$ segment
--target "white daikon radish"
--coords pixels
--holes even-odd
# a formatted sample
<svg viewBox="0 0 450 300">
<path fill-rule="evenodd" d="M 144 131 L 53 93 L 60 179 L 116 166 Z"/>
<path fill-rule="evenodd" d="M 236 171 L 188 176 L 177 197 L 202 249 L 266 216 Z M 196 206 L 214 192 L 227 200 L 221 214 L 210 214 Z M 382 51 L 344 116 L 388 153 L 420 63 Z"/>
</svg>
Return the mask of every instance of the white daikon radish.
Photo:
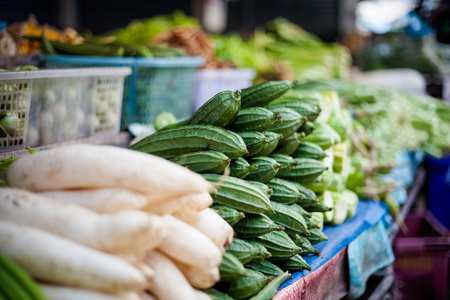
<svg viewBox="0 0 450 300">
<path fill-rule="evenodd" d="M 208 294 L 204 292 L 199 290 L 195 290 L 196 296 L 197 296 L 197 300 L 213 300 L 213 298 Z"/>
<path fill-rule="evenodd" d="M 191 265 L 201 268 L 211 269 L 219 266 L 222 260 L 222 254 L 218 247 L 207 237 L 196 229 L 179 220 L 172 216 L 168 215 L 163 217 L 164 221 L 164 226 L 168 227 L 168 234 L 157 248 L 166 254 L 170 257 Z"/>
<path fill-rule="evenodd" d="M 141 292 L 132 291 L 128 291 L 126 292 L 122 292 L 117 294 L 117 298 L 118 297 L 122 300 L 143 300 L 143 293 Z"/>
<path fill-rule="evenodd" d="M 190 225 L 196 224 L 199 220 L 199 215 L 197 211 L 186 205 L 180 207 L 171 215 L 178 219 Z"/>
<path fill-rule="evenodd" d="M 112 213 L 129 209 L 139 209 L 146 206 L 149 201 L 145 195 L 124 189 L 104 188 L 106 189 L 75 190 L 65 190 L 41 192 L 40 195 L 57 200 L 81 206 L 93 211 L 100 213 Z"/>
<path fill-rule="evenodd" d="M 188 281 L 193 287 L 201 289 L 206 289 L 211 287 L 220 280 L 220 275 L 218 267 L 210 269 L 201 268 L 191 265 L 186 264 L 178 260 L 172 259 L 174 263 L 180 270 L 184 275 Z"/>
<path fill-rule="evenodd" d="M 223 252 L 231 245 L 234 235 L 234 231 L 232 227 L 221 217 L 209 208 L 199 212 L 199 220 L 193 227 L 199 230 L 213 241 L 219 248 Z"/>
<path fill-rule="evenodd" d="M 155 272 L 145 263 L 146 259 L 146 251 L 138 251 L 140 252 L 126 253 L 128 254 L 121 253 L 117 254 L 116 252 L 115 254 L 116 256 L 123 259 L 134 266 L 138 269 L 148 278 L 155 276 Z"/>
<path fill-rule="evenodd" d="M 190 199 L 187 205 L 193 209 L 197 211 L 200 211 L 205 209 L 209 207 L 213 204 L 213 200 L 211 196 L 208 192 L 203 193 L 195 194 L 190 195 Z"/>
<path fill-rule="evenodd" d="M 198 230 L 213 241 L 219 248 L 223 253 L 231 244 L 234 236 L 234 231 L 232 227 L 221 217 L 213 211 L 208 208 L 200 212 L 194 212 L 191 208 L 184 206 L 174 213 L 173 216 L 177 218 Z"/>
<path fill-rule="evenodd" d="M 199 193 L 211 191 L 214 187 L 200 175 L 181 166 L 159 157 L 137 151 L 111 146 L 103 146 L 84 144 L 76 144 L 47 150 L 18 159 L 8 168 L 7 179 L 10 186 L 36 191 L 42 191 L 70 189 L 105 188 L 123 188 L 144 194 L 167 195 L 178 195 Z"/>
<path fill-rule="evenodd" d="M 82 207 L 43 197 L 24 190 L 11 188 L 0 191 L 0 220 L 5 220 L 41 229 L 56 234 L 97 249 L 110 252 L 121 252 L 145 250 L 152 249 L 160 243 L 166 232 L 160 217 L 136 210 L 123 211 L 113 214 L 98 214 Z"/>
<path fill-rule="evenodd" d="M 143 263 L 145 263 L 146 255 L 146 251 L 134 251 L 136 252 L 124 253 L 114 253 L 114 255 L 115 255 L 134 265 L 137 266 Z"/>
<path fill-rule="evenodd" d="M 159 202 L 155 203 L 151 203 L 142 210 L 146 211 L 146 212 L 160 216 L 170 215 L 177 211 L 180 207 L 184 205 L 188 202 L 189 198 L 188 196 L 180 196 L 182 197 L 177 197 L 167 201 Z"/>
<path fill-rule="evenodd" d="M 158 300 L 155 296 L 148 293 L 145 293 L 140 296 L 144 299 L 142 300 Z"/>
<path fill-rule="evenodd" d="M 205 193 L 189 194 L 183 195 L 176 197 L 172 195 L 147 195 L 148 205 L 150 206 L 157 203 L 161 203 L 170 201 L 176 198 L 183 198 L 183 202 L 186 202 L 186 204 L 195 210 L 199 211 L 207 208 L 213 204 L 213 200 L 211 196 L 208 192 L 203 192 Z"/>
<path fill-rule="evenodd" d="M 85 246 L 64 238 L 33 228 L 4 221 L 0 221 L 0 252 L 15 262 L 25 271 L 36 279 L 48 282 L 114 293 L 133 290 L 144 290 L 148 285 L 148 279 L 136 267 L 117 257 Z"/>
<path fill-rule="evenodd" d="M 108 294 L 90 290 L 83 289 L 64 286 L 53 285 L 45 284 L 39 284 L 39 285 L 46 297 L 50 300 L 82 300 L 80 299 L 87 300 L 124 300 L 127 298 L 123 298 L 116 295 Z"/>
<path fill-rule="evenodd" d="M 186 300 L 195 300 L 197 295 L 182 273 L 171 260 L 161 253 L 154 250 L 148 252 L 147 263 L 158 275 L 150 280 L 149 290 L 160 299 L 171 300 L 177 300 L 181 299 Z"/>
</svg>

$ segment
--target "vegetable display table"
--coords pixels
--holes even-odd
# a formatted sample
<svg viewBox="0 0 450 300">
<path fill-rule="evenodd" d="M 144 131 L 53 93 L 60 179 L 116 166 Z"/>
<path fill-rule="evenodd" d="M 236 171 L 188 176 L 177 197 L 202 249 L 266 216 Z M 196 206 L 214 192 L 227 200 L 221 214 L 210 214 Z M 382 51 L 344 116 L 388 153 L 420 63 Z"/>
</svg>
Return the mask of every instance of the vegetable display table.
<svg viewBox="0 0 450 300">
<path fill-rule="evenodd" d="M 339 299 L 348 294 L 352 297 L 358 297 L 365 290 L 365 280 L 374 272 L 392 263 L 394 259 L 391 246 L 383 221 L 383 217 L 387 212 L 386 206 L 382 203 L 373 201 L 359 201 L 355 217 L 338 226 L 326 226 L 323 231 L 330 239 L 314 246 L 321 251 L 320 256 L 308 256 L 304 258 L 311 267 L 311 271 L 303 271 L 294 273 L 293 278 L 285 282 L 280 288 L 278 293 L 274 299 L 278 300 L 285 299 Z M 377 246 L 372 246 L 375 238 Z"/>
</svg>

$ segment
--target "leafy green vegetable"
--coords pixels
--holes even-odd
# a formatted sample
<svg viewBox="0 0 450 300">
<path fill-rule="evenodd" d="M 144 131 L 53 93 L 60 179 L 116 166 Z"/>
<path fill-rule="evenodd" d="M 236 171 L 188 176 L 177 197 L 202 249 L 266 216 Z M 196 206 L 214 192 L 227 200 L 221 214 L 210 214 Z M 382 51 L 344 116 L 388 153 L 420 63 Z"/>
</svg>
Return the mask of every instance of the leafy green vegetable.
<svg viewBox="0 0 450 300">
<path fill-rule="evenodd" d="M 199 27 L 198 21 L 194 18 L 187 16 L 181 11 L 177 10 L 170 15 L 161 15 L 143 20 L 133 20 L 127 27 L 115 30 L 108 34 L 112 35 L 116 37 L 118 42 L 127 43 L 138 45 L 147 45 L 152 38 L 163 32 L 171 29 L 176 26 L 195 27 Z"/>
<path fill-rule="evenodd" d="M 6 174 L 7 171 L 9 167 L 13 162 L 17 160 L 17 158 L 15 156 L 11 156 L 11 157 L 0 160 L 0 174 Z"/>
</svg>

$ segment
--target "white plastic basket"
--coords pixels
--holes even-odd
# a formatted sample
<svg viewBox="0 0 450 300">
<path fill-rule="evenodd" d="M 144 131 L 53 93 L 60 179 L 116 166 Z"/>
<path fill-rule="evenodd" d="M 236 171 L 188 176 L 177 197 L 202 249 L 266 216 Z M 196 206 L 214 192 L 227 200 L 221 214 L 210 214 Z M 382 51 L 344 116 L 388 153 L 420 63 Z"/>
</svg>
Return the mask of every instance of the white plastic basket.
<svg viewBox="0 0 450 300">
<path fill-rule="evenodd" d="M 2 79 L 2 75 L 0 72 L 0 117 L 5 120 L 9 120 L 9 126 L 2 122 L 0 125 L 0 153 L 10 151 L 19 150 L 24 148 L 26 143 L 26 135 L 29 117 L 30 99 L 32 84 L 32 80 L 23 78 L 21 79 Z"/>
<path fill-rule="evenodd" d="M 15 149 L 2 145 L 2 152 L 24 148 L 28 146 L 35 146 L 51 144 L 101 134 L 119 132 L 124 78 L 131 73 L 131 69 L 126 67 L 118 68 L 102 68 L 68 69 L 13 72 L 0 72 L 0 85 L 26 87 L 26 99 L 23 91 L 21 95 L 25 104 L 21 115 L 24 119 L 23 127 L 18 127 L 22 130 L 16 132 L 17 137 L 20 141 Z M 1 113 L 7 110 L 0 110 Z"/>
<path fill-rule="evenodd" d="M 237 90 L 251 86 L 256 73 L 253 69 L 204 69 L 202 70 L 198 70 L 196 76 L 196 82 L 194 98 L 194 112 L 209 99 L 219 92 L 226 90 Z"/>
</svg>

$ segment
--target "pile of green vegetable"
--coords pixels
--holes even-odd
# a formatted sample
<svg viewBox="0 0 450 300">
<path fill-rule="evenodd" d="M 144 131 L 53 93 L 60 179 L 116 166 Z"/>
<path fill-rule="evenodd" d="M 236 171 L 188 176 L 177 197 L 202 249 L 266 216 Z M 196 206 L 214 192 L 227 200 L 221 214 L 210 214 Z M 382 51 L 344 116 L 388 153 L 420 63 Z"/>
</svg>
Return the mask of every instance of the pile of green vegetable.
<svg viewBox="0 0 450 300">
<path fill-rule="evenodd" d="M 328 81 L 311 81 L 295 87 L 300 90 L 328 91 L 333 90 L 337 92 L 342 100 L 342 105 L 351 112 L 354 120 L 351 137 L 353 146 L 351 156 L 352 165 L 347 183 L 347 187 L 354 191 L 363 199 L 380 199 L 387 203 L 391 212 L 395 214 L 399 209 L 398 205 L 393 199 L 390 192 L 397 187 L 382 174 L 388 173 L 396 164 L 397 153 L 402 150 L 414 150 L 421 149 L 427 154 L 439 158 L 450 151 L 450 106 L 443 101 L 429 96 L 413 93 L 409 93 L 381 87 L 360 85 L 353 83 L 336 80 Z"/>
<path fill-rule="evenodd" d="M 169 15 L 161 15 L 142 20 L 133 20 L 125 27 L 114 30 L 106 34 L 108 36 L 115 36 L 118 42 L 139 45 L 148 45 L 151 39 L 164 32 L 177 26 L 192 27 L 200 27 L 198 20 L 192 17 L 187 16 L 181 11 L 178 10 Z"/>
<path fill-rule="evenodd" d="M 240 68 L 255 68 L 261 80 L 282 79 L 290 79 L 294 78 L 300 81 L 313 80 L 324 80 L 334 78 L 348 78 L 348 71 L 351 64 L 351 57 L 347 49 L 341 45 L 324 43 L 317 37 L 284 18 L 277 18 L 267 23 L 265 28 L 257 29 L 247 41 L 242 40 L 237 34 L 213 36 L 215 44 L 215 54 L 217 58 L 232 61 Z"/>
<path fill-rule="evenodd" d="M 269 81 L 238 91 L 223 91 L 211 98 L 189 119 L 179 123 L 173 123 L 133 144 L 130 148 L 163 157 L 201 174 L 209 181 L 217 185 L 218 189 L 212 195 L 214 202 L 212 208 L 234 228 L 235 238 L 227 250 L 220 268 L 221 281 L 212 292 L 224 291 L 235 299 L 247 299 L 257 294 L 274 277 L 284 273 L 311 269 L 302 256 L 319 254 L 313 245 L 327 239 L 322 231 L 324 222 L 339 224 L 354 214 L 358 198 L 352 191 L 344 190 L 350 162 L 346 148 L 352 122 L 348 112 L 341 110 L 337 93 L 307 92 L 292 90 L 297 81 Z M 230 176 L 221 175 L 229 168 Z"/>
<path fill-rule="evenodd" d="M 148 41 L 144 44 L 137 43 L 132 41 L 128 42 L 122 42 L 113 36 L 107 37 L 99 36 L 85 35 L 82 43 L 73 44 L 57 41 L 48 40 L 45 27 L 43 33 L 40 37 L 27 35 L 22 38 L 32 41 L 38 41 L 40 44 L 40 49 L 43 55 L 68 55 L 89 56 L 112 57 L 144 57 L 148 58 L 155 57 L 171 57 L 184 56 L 183 52 L 177 49 L 171 48 L 166 45 L 158 44 L 150 44 Z"/>
</svg>

